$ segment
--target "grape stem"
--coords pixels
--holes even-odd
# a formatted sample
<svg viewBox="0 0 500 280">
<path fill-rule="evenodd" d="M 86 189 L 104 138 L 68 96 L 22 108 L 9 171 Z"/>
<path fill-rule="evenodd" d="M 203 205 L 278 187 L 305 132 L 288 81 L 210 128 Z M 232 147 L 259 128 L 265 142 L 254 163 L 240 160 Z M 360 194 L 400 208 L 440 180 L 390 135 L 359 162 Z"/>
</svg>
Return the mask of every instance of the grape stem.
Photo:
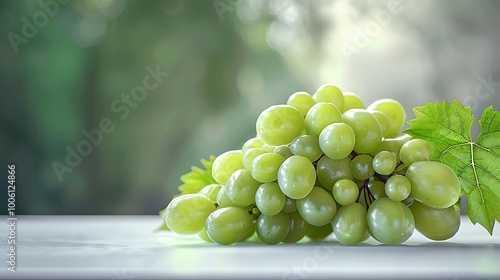
<svg viewBox="0 0 500 280">
<path fill-rule="evenodd" d="M 363 184 L 360 188 L 358 194 L 358 198 L 357 196 L 356 202 L 359 202 L 359 200 L 361 196 L 361 194 L 363 194 L 365 201 L 365 205 L 367 209 L 372 202 L 376 200 L 372 193 L 371 192 L 368 186 L 370 179 L 366 179 Z"/>
<path fill-rule="evenodd" d="M 396 175 L 397 173 L 403 169 L 404 169 L 405 166 L 403 162 L 401 160 L 396 166 L 394 170 L 391 174 L 390 176 Z"/>
<path fill-rule="evenodd" d="M 383 177 L 382 175 L 375 172 L 374 175 L 376 177 L 384 183 L 388 182 L 387 181 L 387 178 Z"/>
</svg>

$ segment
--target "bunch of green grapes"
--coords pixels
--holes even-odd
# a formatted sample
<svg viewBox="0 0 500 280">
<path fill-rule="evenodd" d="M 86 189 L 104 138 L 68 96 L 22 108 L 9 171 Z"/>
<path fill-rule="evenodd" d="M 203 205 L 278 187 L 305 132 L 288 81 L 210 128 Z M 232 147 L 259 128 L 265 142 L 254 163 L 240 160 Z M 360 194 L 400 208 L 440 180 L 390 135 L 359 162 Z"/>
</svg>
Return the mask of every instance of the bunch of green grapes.
<svg viewBox="0 0 500 280">
<path fill-rule="evenodd" d="M 332 233 L 339 242 L 345 245 L 353 245 L 372 237 L 384 244 L 399 244 L 406 241 L 416 229 L 428 238 L 435 240 L 444 240 L 454 236 L 460 225 L 459 209 L 456 205 L 461 192 L 458 178 L 450 168 L 443 164 L 431 161 L 433 148 L 425 140 L 413 139 L 401 132 L 406 117 L 404 109 L 400 103 L 391 99 L 379 100 L 366 107 L 356 94 L 341 91 L 337 86 L 323 84 L 312 96 L 304 92 L 298 92 L 291 95 L 286 104 L 272 106 L 262 112 L 256 122 L 256 136 L 250 139 L 238 150 L 232 150 L 219 155 L 212 164 L 212 177 L 218 183 L 207 185 L 196 194 L 187 194 L 175 197 L 167 207 L 164 216 L 167 226 L 174 232 L 180 234 L 198 234 L 203 240 L 227 245 L 253 238 L 266 244 L 295 243 L 307 237 L 313 240 L 321 240 Z"/>
</svg>

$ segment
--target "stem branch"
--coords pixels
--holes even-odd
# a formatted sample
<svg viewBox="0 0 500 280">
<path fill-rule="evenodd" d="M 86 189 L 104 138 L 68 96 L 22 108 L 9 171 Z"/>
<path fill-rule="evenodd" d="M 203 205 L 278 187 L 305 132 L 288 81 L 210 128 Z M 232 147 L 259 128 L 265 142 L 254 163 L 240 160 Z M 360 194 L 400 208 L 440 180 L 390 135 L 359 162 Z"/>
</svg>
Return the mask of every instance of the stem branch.
<svg viewBox="0 0 500 280">
<path fill-rule="evenodd" d="M 387 178 L 386 178 L 379 174 L 375 172 L 374 175 L 376 177 L 380 180 L 385 183 L 387 182 Z"/>
</svg>

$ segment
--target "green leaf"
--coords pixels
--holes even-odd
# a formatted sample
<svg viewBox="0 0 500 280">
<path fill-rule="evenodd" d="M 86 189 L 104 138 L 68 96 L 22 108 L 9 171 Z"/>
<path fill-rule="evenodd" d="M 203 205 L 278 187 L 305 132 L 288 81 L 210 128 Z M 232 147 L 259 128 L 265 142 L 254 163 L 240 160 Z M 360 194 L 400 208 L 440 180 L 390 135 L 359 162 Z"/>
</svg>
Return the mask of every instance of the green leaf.
<svg viewBox="0 0 500 280">
<path fill-rule="evenodd" d="M 494 110 L 493 106 L 486 108 L 483 113 L 482 117 L 479 121 L 480 133 L 474 142 L 471 138 L 471 129 L 474 119 L 471 113 L 470 107 L 465 107 L 455 100 L 451 104 L 446 101 L 442 103 L 428 103 L 424 106 L 413 108 L 416 119 L 408 121 L 410 128 L 404 132 L 413 137 L 426 140 L 433 146 L 433 160 L 446 164 L 456 173 L 460 180 L 462 191 L 466 196 L 468 201 L 467 214 L 472 222 L 481 224 L 491 235 L 496 220 L 500 222 L 500 112 Z"/>
<path fill-rule="evenodd" d="M 212 166 L 214 161 L 216 157 L 211 155 L 208 160 L 204 159 L 201 159 L 201 163 L 205 169 L 200 168 L 196 166 L 192 166 L 191 170 L 192 171 L 188 173 L 181 176 L 181 180 L 183 184 L 179 186 L 180 195 L 194 193 L 198 193 L 201 189 L 207 185 L 216 183 L 212 176 Z"/>
<path fill-rule="evenodd" d="M 167 225 L 165 221 L 164 216 L 166 209 L 162 209 L 164 210 L 159 211 L 159 215 L 162 219 L 162 224 L 154 231 L 170 231 L 170 230 Z"/>
</svg>

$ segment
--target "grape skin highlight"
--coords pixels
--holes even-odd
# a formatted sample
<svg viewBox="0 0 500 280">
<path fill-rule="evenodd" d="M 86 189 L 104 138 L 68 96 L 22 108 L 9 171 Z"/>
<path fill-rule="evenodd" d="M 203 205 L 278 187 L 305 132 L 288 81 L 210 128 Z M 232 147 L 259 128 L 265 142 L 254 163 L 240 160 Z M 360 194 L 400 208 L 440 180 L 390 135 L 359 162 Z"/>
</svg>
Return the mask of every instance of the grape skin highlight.
<svg viewBox="0 0 500 280">
<path fill-rule="evenodd" d="M 258 118 L 256 124 L 257 135 L 267 144 L 275 146 L 284 145 L 289 143 L 294 139 L 301 134 L 304 128 L 304 119 L 301 113 L 293 107 L 288 105 L 276 105 L 270 107 L 262 112 Z"/>
<path fill-rule="evenodd" d="M 215 160 L 212 167 L 212 177 L 220 184 L 226 184 L 229 178 L 236 170 L 244 168 L 244 166 L 242 162 L 243 154 L 241 150 L 233 150 L 224 153 L 218 156 Z"/>
<path fill-rule="evenodd" d="M 214 203 L 207 197 L 201 194 L 189 194 L 174 198 L 167 207 L 164 215 L 165 221 L 168 227 L 174 232 L 180 234 L 196 234 L 204 227 L 205 221 L 212 212 L 216 210 Z"/>
<path fill-rule="evenodd" d="M 426 161 L 420 161 L 412 164 L 407 170 L 406 175 L 411 184 L 411 192 L 410 196 L 419 201 L 431 207 L 440 209 L 449 207 L 455 204 L 460 197 L 461 191 L 459 180 L 453 171 L 447 166 L 438 162 Z"/>
<path fill-rule="evenodd" d="M 401 103 L 393 99 L 382 99 L 376 101 L 368 106 L 366 110 L 377 110 L 385 113 L 388 118 L 390 122 L 390 127 L 385 136 L 388 138 L 392 138 L 397 136 L 401 130 L 404 124 L 406 117 L 406 113 Z"/>
<path fill-rule="evenodd" d="M 383 134 L 382 129 L 378 121 L 373 114 L 366 110 L 362 109 L 350 109 L 342 114 L 343 122 L 350 126 L 354 130 L 356 140 L 355 144 L 354 149 L 357 153 L 369 153 L 375 150 L 382 140 Z"/>
<path fill-rule="evenodd" d="M 244 209 L 237 207 L 229 207 L 218 209 L 211 213 L 207 219 L 205 224 L 206 232 L 210 239 L 215 242 L 222 245 L 227 245 L 235 243 L 244 238 L 253 228 L 253 222 L 251 216 Z"/>
<path fill-rule="evenodd" d="M 283 193 L 293 199 L 300 199 L 306 197 L 313 189 L 316 178 L 316 174 L 314 166 L 307 158 L 300 156 L 292 156 L 285 160 L 279 169 L 278 174 L 278 183 Z"/>
<path fill-rule="evenodd" d="M 370 206 L 367 213 L 368 225 L 372 236 L 379 241 L 385 244 L 400 244 L 407 240 L 412 234 L 414 230 L 415 221 L 411 212 L 406 205 L 400 202 L 393 201 L 388 198 L 381 198 L 376 200 Z"/>
<path fill-rule="evenodd" d="M 319 138 L 319 145 L 321 149 L 329 158 L 339 160 L 345 158 L 350 155 L 354 148 L 356 142 L 355 138 L 355 134 L 352 128 L 348 125 L 344 123 L 334 123 L 325 127 L 321 132 Z"/>
</svg>

